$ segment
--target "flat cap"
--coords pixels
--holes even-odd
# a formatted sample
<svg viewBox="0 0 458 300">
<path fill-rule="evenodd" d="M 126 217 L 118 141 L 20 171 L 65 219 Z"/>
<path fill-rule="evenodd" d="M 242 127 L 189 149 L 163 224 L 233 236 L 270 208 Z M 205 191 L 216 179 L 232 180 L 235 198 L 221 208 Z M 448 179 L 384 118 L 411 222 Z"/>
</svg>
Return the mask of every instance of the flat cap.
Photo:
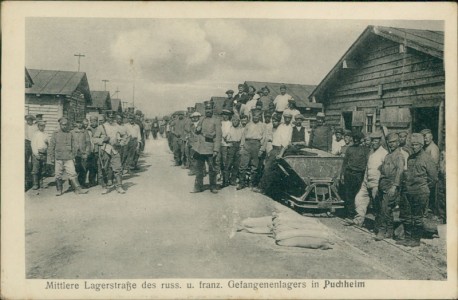
<svg viewBox="0 0 458 300">
<path fill-rule="evenodd" d="M 226 94 L 234 94 L 234 91 L 232 90 L 228 90 L 227 89 Z"/>
<path fill-rule="evenodd" d="M 28 119 L 34 120 L 37 118 L 33 115 L 31 114 L 29 114 L 25 116 L 25 120 L 30 120 Z"/>
<path fill-rule="evenodd" d="M 273 113 L 272 118 L 273 121 L 277 121 L 280 122 L 281 120 L 281 116 L 278 114 L 274 114 Z"/>
<path fill-rule="evenodd" d="M 411 136 L 411 144 L 416 143 L 424 145 L 424 138 L 423 134 L 419 133 L 413 133 Z"/>
<path fill-rule="evenodd" d="M 240 117 L 240 119 L 248 119 L 248 115 L 242 114 Z"/>
<path fill-rule="evenodd" d="M 61 125 L 62 122 L 67 121 L 69 120 L 65 117 L 61 117 L 61 119 L 60 117 L 58 121 Z"/>
<path fill-rule="evenodd" d="M 357 130 L 353 132 L 352 133 L 351 135 L 355 141 L 358 140 L 360 140 L 364 138 L 364 134 L 361 132 Z"/>
<path fill-rule="evenodd" d="M 393 132 L 393 133 L 388 134 L 388 136 L 386 138 L 387 142 L 390 142 L 399 140 L 399 136 L 398 134 Z"/>
<path fill-rule="evenodd" d="M 305 117 L 301 114 L 299 114 L 294 117 L 296 121 L 297 120 L 305 120 Z"/>
<path fill-rule="evenodd" d="M 350 136 L 351 137 L 352 136 L 352 132 L 349 130 L 345 130 L 344 132 L 344 136 Z"/>
<path fill-rule="evenodd" d="M 403 137 L 406 136 L 404 137 L 408 136 L 408 132 L 406 131 L 401 131 L 397 134 L 401 137 Z"/>
<path fill-rule="evenodd" d="M 92 120 L 98 120 L 99 117 L 96 115 L 90 115 L 89 119 Z"/>
<path fill-rule="evenodd" d="M 322 112 L 318 112 L 316 116 L 318 118 L 324 118 L 325 116 L 326 115 Z"/>
<path fill-rule="evenodd" d="M 37 125 L 46 125 L 46 121 L 44 120 L 38 120 L 37 123 Z"/>
<path fill-rule="evenodd" d="M 296 102 L 297 101 L 293 98 L 287 100 L 289 101 L 287 102 L 295 104 Z"/>
<path fill-rule="evenodd" d="M 335 133 L 345 134 L 344 133 L 344 132 L 343 128 L 339 127 L 335 128 Z"/>
<path fill-rule="evenodd" d="M 287 89 L 286 85 L 284 84 L 283 83 L 280 87 L 280 89 Z"/>
<path fill-rule="evenodd" d="M 37 114 L 36 117 L 37 120 L 42 120 L 43 118 L 43 114 Z"/>
<path fill-rule="evenodd" d="M 289 113 L 283 113 L 283 117 L 286 118 L 292 118 L 292 115 Z"/>
<path fill-rule="evenodd" d="M 382 133 L 380 131 L 376 131 L 372 133 L 371 132 L 370 137 L 372 139 L 381 139 L 382 137 Z"/>
<path fill-rule="evenodd" d="M 423 129 L 423 131 L 422 129 L 420 133 L 424 135 L 429 133 L 430 134 L 433 132 L 429 129 Z"/>
<path fill-rule="evenodd" d="M 194 117 L 201 117 L 201 114 L 198 112 L 194 112 L 189 116 L 193 118 Z"/>
<path fill-rule="evenodd" d="M 263 86 L 261 90 L 268 90 L 266 91 L 270 92 L 270 90 L 266 85 L 264 88 Z"/>
<path fill-rule="evenodd" d="M 221 113 L 221 114 L 230 115 L 232 112 L 231 111 L 227 109 L 223 109 Z"/>
</svg>

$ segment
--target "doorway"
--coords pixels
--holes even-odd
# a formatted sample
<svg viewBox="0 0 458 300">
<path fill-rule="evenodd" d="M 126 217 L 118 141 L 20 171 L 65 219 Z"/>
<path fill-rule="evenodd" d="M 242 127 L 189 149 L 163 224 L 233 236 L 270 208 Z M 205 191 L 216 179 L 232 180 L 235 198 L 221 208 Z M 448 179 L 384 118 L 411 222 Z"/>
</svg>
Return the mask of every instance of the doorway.
<svg viewBox="0 0 458 300">
<path fill-rule="evenodd" d="M 424 108 L 413 108 L 412 111 L 413 120 L 412 121 L 412 131 L 417 133 L 424 129 L 430 129 L 433 135 L 433 139 L 436 144 L 438 143 L 438 137 L 439 111 L 439 107 L 428 107 Z"/>
</svg>

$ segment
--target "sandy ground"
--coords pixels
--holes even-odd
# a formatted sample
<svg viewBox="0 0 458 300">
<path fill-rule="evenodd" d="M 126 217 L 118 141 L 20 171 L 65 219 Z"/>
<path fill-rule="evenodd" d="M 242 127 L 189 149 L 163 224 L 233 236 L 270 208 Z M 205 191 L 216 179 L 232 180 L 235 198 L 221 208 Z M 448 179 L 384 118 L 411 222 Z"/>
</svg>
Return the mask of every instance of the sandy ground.
<svg viewBox="0 0 458 300">
<path fill-rule="evenodd" d="M 273 238 L 263 235 L 236 232 L 237 224 L 246 217 L 258 217 L 290 209 L 272 200 L 249 190 L 236 191 L 234 187 L 225 188 L 215 195 L 208 191 L 198 194 L 191 194 L 194 178 L 187 176 L 187 171 L 173 165 L 172 156 L 164 139 L 146 141 L 146 152 L 141 161 L 141 170 L 133 175 L 124 179 L 125 195 L 118 194 L 114 191 L 102 196 L 100 187 L 91 188 L 87 195 L 76 196 L 72 193 L 67 193 L 60 197 L 54 197 L 54 187 L 45 188 L 38 194 L 33 191 L 27 192 L 25 200 L 26 224 L 26 278 L 94 279 L 141 278 L 314 278 L 395 279 L 424 279 L 443 280 L 445 275 L 445 261 L 434 251 L 444 246 L 440 243 L 431 241 L 414 250 L 401 249 L 385 242 L 374 242 L 371 235 L 354 228 L 343 227 L 337 217 L 320 220 L 339 236 L 332 250 L 316 250 L 276 246 Z"/>
</svg>

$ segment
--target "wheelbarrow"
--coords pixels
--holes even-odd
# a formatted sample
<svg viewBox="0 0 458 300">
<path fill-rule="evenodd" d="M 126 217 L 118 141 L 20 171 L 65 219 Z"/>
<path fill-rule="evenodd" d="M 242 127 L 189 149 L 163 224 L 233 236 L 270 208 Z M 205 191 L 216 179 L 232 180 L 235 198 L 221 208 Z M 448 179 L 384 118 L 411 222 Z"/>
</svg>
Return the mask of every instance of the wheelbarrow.
<svg viewBox="0 0 458 300">
<path fill-rule="evenodd" d="M 338 193 L 338 184 L 343 161 L 342 157 L 336 156 L 321 150 L 306 148 L 300 152 L 293 155 L 286 155 L 277 161 L 277 165 L 281 172 L 281 182 L 280 186 L 282 197 L 291 207 L 298 207 L 310 209 L 321 209 L 334 212 L 337 209 L 344 208 L 344 202 L 340 197 Z"/>
</svg>

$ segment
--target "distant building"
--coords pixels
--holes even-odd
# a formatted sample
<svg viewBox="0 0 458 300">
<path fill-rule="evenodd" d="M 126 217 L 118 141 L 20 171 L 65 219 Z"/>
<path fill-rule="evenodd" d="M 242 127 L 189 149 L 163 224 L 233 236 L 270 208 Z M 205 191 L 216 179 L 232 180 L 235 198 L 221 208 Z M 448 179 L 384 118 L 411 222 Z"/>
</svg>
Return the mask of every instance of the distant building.
<svg viewBox="0 0 458 300">
<path fill-rule="evenodd" d="M 111 100 L 110 93 L 107 91 L 91 91 L 92 104 L 86 108 L 86 112 L 87 116 L 92 115 L 97 115 L 102 114 L 106 111 L 111 109 Z"/>
<path fill-rule="evenodd" d="M 425 128 L 431 129 L 435 140 L 441 149 L 444 149 L 445 135 L 445 76 L 443 60 L 444 42 L 444 34 L 440 31 L 421 30 L 374 26 L 368 26 L 360 36 L 339 60 L 311 94 L 310 99 L 323 104 L 325 110 L 327 123 L 349 129 L 354 128 L 360 128 L 365 133 L 370 133 L 382 126 L 394 131 L 405 130 L 412 132 L 418 132 Z"/>
<path fill-rule="evenodd" d="M 25 114 L 43 114 L 43 119 L 47 121 L 46 131 L 50 133 L 58 129 L 58 119 L 62 117 L 67 117 L 72 124 L 78 118 L 85 118 L 86 114 L 86 106 L 92 105 L 92 99 L 86 73 L 81 72 L 29 69 L 28 71 L 30 78 L 33 83 L 30 87 L 25 87 Z"/>
<path fill-rule="evenodd" d="M 29 88 L 32 87 L 33 83 L 33 81 L 26 67 L 25 69 L 25 88 Z"/>
<path fill-rule="evenodd" d="M 195 106 L 195 111 L 200 113 L 202 116 L 205 115 L 205 108 L 204 103 L 196 103 Z"/>
<path fill-rule="evenodd" d="M 223 107 L 224 103 L 227 98 L 226 97 L 222 97 L 214 96 L 212 97 L 211 97 L 210 101 L 213 102 L 213 108 L 214 114 L 219 116 L 222 112 Z"/>
<path fill-rule="evenodd" d="M 116 112 L 122 113 L 123 112 L 122 105 L 122 100 L 117 98 L 113 99 L 111 99 L 111 109 Z"/>
</svg>

